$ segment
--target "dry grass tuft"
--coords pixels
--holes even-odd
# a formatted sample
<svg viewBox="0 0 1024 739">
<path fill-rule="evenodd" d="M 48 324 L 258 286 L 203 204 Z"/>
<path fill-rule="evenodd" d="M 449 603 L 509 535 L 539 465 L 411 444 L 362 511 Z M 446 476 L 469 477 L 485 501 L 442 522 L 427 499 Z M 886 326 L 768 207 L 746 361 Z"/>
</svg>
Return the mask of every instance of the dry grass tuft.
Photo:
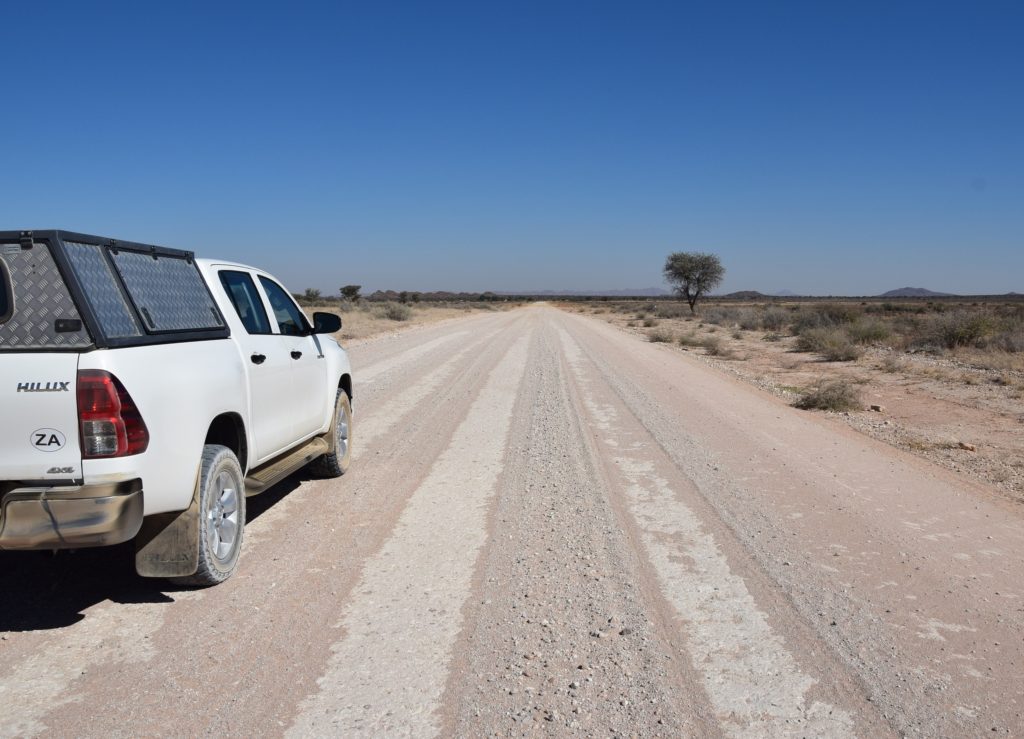
<svg viewBox="0 0 1024 739">
<path fill-rule="evenodd" d="M 863 403 L 856 387 L 843 380 L 826 380 L 820 382 L 814 387 L 806 392 L 794 403 L 795 407 L 807 410 L 823 410 L 840 412 L 863 409 Z"/>
</svg>

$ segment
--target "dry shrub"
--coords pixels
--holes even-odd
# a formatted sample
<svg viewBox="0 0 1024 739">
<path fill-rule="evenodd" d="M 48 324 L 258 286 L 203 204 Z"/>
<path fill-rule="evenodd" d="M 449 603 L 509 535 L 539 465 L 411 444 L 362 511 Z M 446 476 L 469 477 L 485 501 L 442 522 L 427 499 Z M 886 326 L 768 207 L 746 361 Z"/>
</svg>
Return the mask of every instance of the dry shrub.
<svg viewBox="0 0 1024 739">
<path fill-rule="evenodd" d="M 754 309 L 745 308 L 738 311 L 736 315 L 736 323 L 741 330 L 756 330 L 762 327 L 761 313 Z"/>
<path fill-rule="evenodd" d="M 1020 353 L 1024 352 L 1024 320 L 1018 319 L 1007 322 L 1004 326 L 992 339 L 990 343 L 991 347 L 1000 351 L 1011 353 Z"/>
<path fill-rule="evenodd" d="M 704 349 L 707 355 L 727 359 L 736 357 L 734 353 L 730 348 L 724 346 L 720 338 L 715 336 L 705 338 L 700 344 Z"/>
<path fill-rule="evenodd" d="M 793 333 L 801 334 L 808 329 L 835 327 L 855 322 L 861 315 L 861 311 L 858 306 L 835 303 L 800 310 L 793 325 Z"/>
<path fill-rule="evenodd" d="M 412 315 L 412 311 L 410 307 L 403 304 L 391 302 L 385 302 L 378 305 L 373 306 L 371 313 L 376 318 L 401 322 L 409 320 Z"/>
<path fill-rule="evenodd" d="M 734 311 L 727 308 L 717 307 L 705 310 L 702 315 L 703 321 L 710 324 L 717 325 L 731 325 L 734 321 Z"/>
<path fill-rule="evenodd" d="M 672 342 L 674 338 L 672 333 L 670 331 L 663 329 L 656 329 L 647 333 L 648 341 L 654 343 L 668 343 Z"/>
<path fill-rule="evenodd" d="M 864 345 L 877 343 L 888 339 L 891 334 L 891 330 L 885 322 L 877 319 L 862 318 L 849 325 L 846 330 L 851 340 L 856 343 Z"/>
<path fill-rule="evenodd" d="M 680 336 L 677 340 L 680 346 L 687 347 L 692 347 L 701 346 L 701 342 L 697 337 L 695 331 L 691 331 Z"/>
<path fill-rule="evenodd" d="M 907 367 L 906 361 L 899 357 L 894 355 L 888 355 L 883 359 L 880 367 L 884 372 L 893 373 L 904 371 Z"/>
<path fill-rule="evenodd" d="M 781 332 L 791 321 L 791 317 L 790 313 L 784 310 L 776 308 L 767 308 L 761 316 L 761 328 L 768 331 L 775 332 Z"/>
<path fill-rule="evenodd" d="M 924 334 L 915 343 L 942 347 L 948 349 L 955 349 L 961 347 L 981 347 L 995 329 L 995 324 L 991 317 L 984 313 L 973 313 L 962 310 L 933 316 L 923 324 Z"/>
<path fill-rule="evenodd" d="M 794 403 L 795 407 L 808 410 L 824 410 L 841 412 L 861 409 L 863 405 L 857 388 L 846 381 L 840 380 L 822 380 L 814 387 L 806 392 Z"/>
<path fill-rule="evenodd" d="M 643 326 L 648 328 L 653 327 L 658 325 L 658 322 L 655 318 L 648 317 L 643 320 Z"/>
<path fill-rule="evenodd" d="M 844 329 L 830 328 L 810 328 L 805 330 L 797 337 L 796 347 L 797 351 L 819 353 L 826 361 L 851 361 L 859 358 L 864 351 L 852 341 L 848 333 Z"/>
</svg>

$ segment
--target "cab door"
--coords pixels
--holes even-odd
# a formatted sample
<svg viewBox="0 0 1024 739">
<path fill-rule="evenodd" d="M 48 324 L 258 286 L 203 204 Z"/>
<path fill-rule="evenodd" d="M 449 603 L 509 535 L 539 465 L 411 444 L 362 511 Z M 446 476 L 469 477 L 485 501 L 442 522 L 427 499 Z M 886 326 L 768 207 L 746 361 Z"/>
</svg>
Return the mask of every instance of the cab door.
<svg viewBox="0 0 1024 739">
<path fill-rule="evenodd" d="M 328 392 L 327 363 L 311 332 L 311 328 L 304 314 L 284 288 L 265 275 L 260 275 L 259 280 L 264 291 L 291 361 L 292 385 L 289 389 L 297 438 L 303 438 L 321 431 L 327 422 L 327 414 L 334 409 L 334 397 Z"/>
<path fill-rule="evenodd" d="M 244 330 L 231 332 L 241 348 L 249 375 L 250 424 L 255 444 L 253 466 L 281 452 L 295 440 L 297 435 L 290 395 L 293 378 L 291 356 L 282 336 L 275 332 L 251 273 L 236 269 L 221 269 L 217 274 Z"/>
</svg>

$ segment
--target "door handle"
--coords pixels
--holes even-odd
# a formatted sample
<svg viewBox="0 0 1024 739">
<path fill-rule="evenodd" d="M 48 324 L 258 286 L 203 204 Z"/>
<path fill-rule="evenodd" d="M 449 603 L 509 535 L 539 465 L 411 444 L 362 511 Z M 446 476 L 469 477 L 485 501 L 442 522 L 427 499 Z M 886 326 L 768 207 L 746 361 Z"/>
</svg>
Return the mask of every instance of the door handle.
<svg viewBox="0 0 1024 739">
<path fill-rule="evenodd" d="M 302 354 L 302 352 L 297 350 L 293 350 L 292 352 L 291 350 L 291 357 L 296 360 L 301 358 Z"/>
<path fill-rule="evenodd" d="M 263 363 L 266 359 L 266 356 L 264 354 L 254 353 L 251 356 L 251 360 L 253 363 L 258 365 Z"/>
</svg>

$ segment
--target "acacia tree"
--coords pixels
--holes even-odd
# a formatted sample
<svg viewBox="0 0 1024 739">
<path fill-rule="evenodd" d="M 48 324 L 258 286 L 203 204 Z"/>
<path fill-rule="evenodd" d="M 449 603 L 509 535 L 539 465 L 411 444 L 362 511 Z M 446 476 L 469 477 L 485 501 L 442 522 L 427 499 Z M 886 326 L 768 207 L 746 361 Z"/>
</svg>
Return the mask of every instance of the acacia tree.
<svg viewBox="0 0 1024 739">
<path fill-rule="evenodd" d="M 347 285 L 340 288 L 341 295 L 344 300 L 348 300 L 354 303 L 358 302 L 361 296 L 360 295 L 361 285 Z"/>
<path fill-rule="evenodd" d="M 674 290 L 688 302 L 691 312 L 695 314 L 695 307 L 698 300 L 721 283 L 725 273 L 725 269 L 717 255 L 697 252 L 674 252 L 667 257 L 663 271 L 666 281 L 673 285 Z"/>
</svg>

